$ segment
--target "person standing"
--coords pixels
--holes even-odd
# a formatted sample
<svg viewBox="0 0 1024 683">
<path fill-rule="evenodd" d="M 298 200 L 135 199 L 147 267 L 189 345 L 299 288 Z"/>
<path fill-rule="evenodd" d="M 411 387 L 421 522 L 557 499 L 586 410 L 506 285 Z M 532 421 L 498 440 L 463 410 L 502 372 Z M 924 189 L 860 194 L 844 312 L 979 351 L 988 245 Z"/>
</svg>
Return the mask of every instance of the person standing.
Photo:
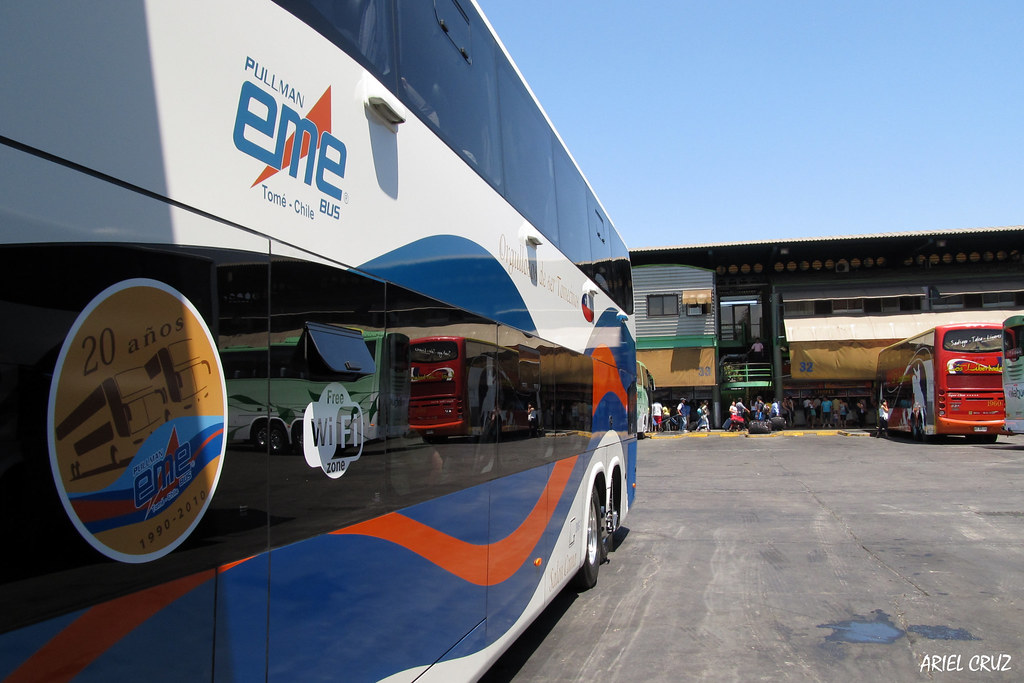
<svg viewBox="0 0 1024 683">
<path fill-rule="evenodd" d="M 656 432 L 661 431 L 662 413 L 662 404 L 656 400 L 652 404 L 651 409 L 652 407 L 653 430 Z"/>
<path fill-rule="evenodd" d="M 832 427 L 832 414 L 833 402 L 827 397 L 820 403 L 821 411 L 821 423 L 823 428 Z"/>
<path fill-rule="evenodd" d="M 684 397 L 680 402 L 679 407 L 679 412 L 682 421 L 681 430 L 688 433 L 690 424 L 691 406 Z"/>
<path fill-rule="evenodd" d="M 890 412 L 888 404 L 886 400 L 883 400 L 878 408 L 878 416 L 876 430 L 876 437 L 883 437 L 887 435 L 887 426 Z"/>
<path fill-rule="evenodd" d="M 759 338 L 756 338 L 750 348 L 749 352 L 750 360 L 754 362 L 764 362 L 764 346 Z"/>
<path fill-rule="evenodd" d="M 856 408 L 858 427 L 862 429 L 866 427 L 866 421 L 867 407 L 864 399 L 860 398 L 856 404 Z"/>
</svg>

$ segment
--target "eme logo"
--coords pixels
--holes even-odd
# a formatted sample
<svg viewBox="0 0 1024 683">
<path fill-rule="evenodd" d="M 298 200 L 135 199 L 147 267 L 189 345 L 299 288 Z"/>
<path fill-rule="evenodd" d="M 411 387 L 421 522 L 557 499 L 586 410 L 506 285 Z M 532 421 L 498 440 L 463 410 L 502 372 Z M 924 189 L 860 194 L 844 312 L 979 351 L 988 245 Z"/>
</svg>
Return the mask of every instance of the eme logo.
<svg viewBox="0 0 1024 683">
<path fill-rule="evenodd" d="M 285 168 L 293 179 L 298 177 L 304 159 L 302 181 L 311 187 L 315 181 L 316 189 L 335 199 L 341 199 L 342 191 L 337 183 L 344 177 L 347 154 L 345 144 L 331 134 L 331 88 L 329 87 L 304 117 L 287 105 L 278 103 L 274 95 L 251 81 L 245 81 L 241 88 L 232 138 L 238 150 L 266 164 L 266 168 L 253 183 L 252 188 Z"/>
</svg>

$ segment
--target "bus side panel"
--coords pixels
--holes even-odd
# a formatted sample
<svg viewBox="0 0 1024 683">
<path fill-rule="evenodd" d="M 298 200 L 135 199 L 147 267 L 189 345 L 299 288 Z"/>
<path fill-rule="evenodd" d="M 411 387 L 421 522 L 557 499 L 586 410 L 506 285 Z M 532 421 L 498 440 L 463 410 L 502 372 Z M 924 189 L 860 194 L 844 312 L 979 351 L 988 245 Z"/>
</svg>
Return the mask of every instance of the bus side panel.
<svg viewBox="0 0 1024 683">
<path fill-rule="evenodd" d="M 1024 316 L 1015 316 L 1004 321 L 1003 342 L 1003 374 L 1002 378 L 1005 401 L 1005 429 L 1012 434 L 1024 433 Z"/>
<path fill-rule="evenodd" d="M 205 573 L 134 594 L 0 636 L 0 675 L 6 681 L 68 680 L 89 681 L 133 680 L 142 672 L 147 672 L 147 678 L 160 680 L 159 671 L 169 680 L 203 680 L 209 678 L 214 634 L 214 584 L 212 572 Z M 254 672 L 262 675 L 262 663 Z"/>
<path fill-rule="evenodd" d="M 377 680 L 396 673 L 432 664 L 485 619 L 486 588 L 473 582 L 486 574 L 485 554 L 446 552 L 438 565 L 423 555 L 446 544 L 456 548 L 486 540 L 489 484 L 484 485 L 432 501 L 405 512 L 434 520 L 436 524 L 417 525 L 413 517 L 398 513 L 273 551 L 271 592 L 269 677 L 273 680 L 326 679 Z M 444 529 L 459 530 L 458 537 L 445 533 Z M 437 542 L 419 545 L 428 536 Z"/>
<path fill-rule="evenodd" d="M 214 655 L 214 680 L 243 681 L 264 679 L 266 675 L 267 654 L 266 650 L 267 634 L 268 590 L 270 563 L 270 553 L 263 553 L 217 573 L 215 650 Z"/>
<path fill-rule="evenodd" d="M 888 430 L 910 432 L 914 402 L 919 403 L 923 407 L 925 418 L 925 432 L 929 434 L 935 433 L 935 378 L 933 349 L 927 345 L 903 346 L 897 348 L 889 347 L 879 355 L 879 364 L 880 374 L 879 379 L 881 398 L 888 401 L 890 412 L 888 423 Z"/>
</svg>

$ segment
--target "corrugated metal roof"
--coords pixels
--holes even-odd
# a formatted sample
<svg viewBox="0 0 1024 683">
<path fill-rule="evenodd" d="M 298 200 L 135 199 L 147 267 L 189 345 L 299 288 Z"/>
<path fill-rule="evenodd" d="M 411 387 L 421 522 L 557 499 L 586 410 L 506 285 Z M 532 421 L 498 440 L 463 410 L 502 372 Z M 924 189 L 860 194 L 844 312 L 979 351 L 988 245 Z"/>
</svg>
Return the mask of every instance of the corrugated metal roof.
<svg viewBox="0 0 1024 683">
<path fill-rule="evenodd" d="M 758 241 L 745 241 L 714 243 L 704 243 L 672 246 L 631 248 L 630 252 L 655 252 L 685 249 L 766 245 L 839 242 L 855 240 L 880 240 L 896 238 L 919 237 L 961 237 L 965 235 L 973 234 L 1007 232 L 1019 232 L 1024 231 L 1024 225 L 1011 226 L 961 229 L 940 231 L 936 230 L 879 233 L 841 236 L 809 237 L 799 238 L 774 238 L 770 240 Z"/>
</svg>

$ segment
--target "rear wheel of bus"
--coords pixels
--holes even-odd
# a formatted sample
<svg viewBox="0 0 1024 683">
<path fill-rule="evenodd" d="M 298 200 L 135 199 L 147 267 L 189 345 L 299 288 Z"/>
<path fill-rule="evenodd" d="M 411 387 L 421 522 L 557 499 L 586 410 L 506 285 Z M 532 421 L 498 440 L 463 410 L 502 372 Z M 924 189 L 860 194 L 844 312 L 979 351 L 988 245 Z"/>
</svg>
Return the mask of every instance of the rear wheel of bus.
<svg viewBox="0 0 1024 683">
<path fill-rule="evenodd" d="M 600 566 L 607 557 L 607 542 L 604 521 L 601 511 L 599 490 L 596 488 L 591 491 L 586 524 L 586 552 L 583 565 L 578 571 L 573 581 L 574 587 L 578 590 L 588 590 L 596 585 Z"/>
</svg>

